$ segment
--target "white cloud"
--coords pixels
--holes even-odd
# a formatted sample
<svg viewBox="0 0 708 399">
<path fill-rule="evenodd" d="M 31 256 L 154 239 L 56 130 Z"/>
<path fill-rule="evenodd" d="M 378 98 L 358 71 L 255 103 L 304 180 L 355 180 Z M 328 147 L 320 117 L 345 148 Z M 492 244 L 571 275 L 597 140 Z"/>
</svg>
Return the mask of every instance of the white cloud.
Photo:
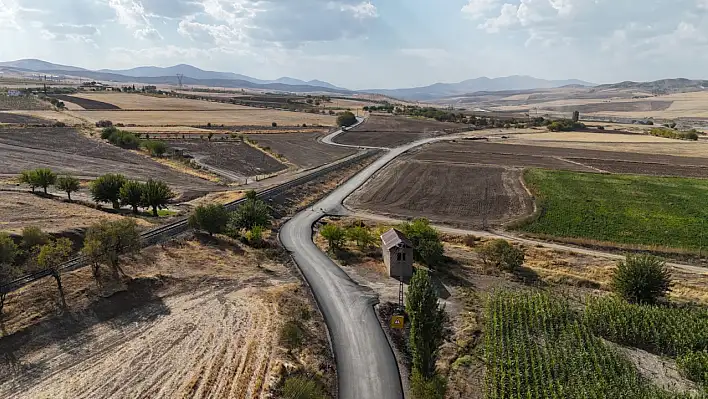
<svg viewBox="0 0 708 399">
<path fill-rule="evenodd" d="M 698 8 L 704 10 L 708 10 L 708 0 L 696 0 L 697 9 Z"/>
<path fill-rule="evenodd" d="M 479 19 L 487 15 L 491 11 L 495 9 L 499 4 L 501 0 L 468 0 L 468 3 L 463 7 L 461 11 L 468 17 L 474 20 Z"/>
<path fill-rule="evenodd" d="M 118 23 L 133 31 L 133 36 L 138 39 L 145 40 L 159 40 L 163 39 L 162 35 L 153 27 L 148 14 L 145 9 L 141 1 L 131 0 L 108 0 L 108 6 L 115 12 Z"/>
<path fill-rule="evenodd" d="M 367 1 L 364 1 L 358 4 L 341 4 L 340 9 L 345 12 L 348 11 L 353 13 L 356 18 L 378 18 L 378 13 L 377 9 L 372 3 Z"/>
<path fill-rule="evenodd" d="M 499 16 L 487 19 L 484 23 L 480 24 L 479 27 L 484 29 L 490 33 L 498 33 L 501 29 L 510 27 L 520 22 L 519 15 L 520 8 L 508 3 L 507 3 L 502 6 Z"/>
<path fill-rule="evenodd" d="M 12 0 L 0 0 L 0 29 L 20 29 L 20 26 L 17 21 L 19 6 L 16 1 Z"/>
</svg>

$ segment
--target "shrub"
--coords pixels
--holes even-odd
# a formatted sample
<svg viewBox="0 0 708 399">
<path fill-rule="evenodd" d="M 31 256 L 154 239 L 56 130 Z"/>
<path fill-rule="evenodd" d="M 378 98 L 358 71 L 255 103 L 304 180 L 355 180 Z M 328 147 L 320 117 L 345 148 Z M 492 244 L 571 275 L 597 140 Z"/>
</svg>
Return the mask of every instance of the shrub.
<svg viewBox="0 0 708 399">
<path fill-rule="evenodd" d="M 650 129 L 650 135 L 661 137 L 676 139 L 697 141 L 699 137 L 697 132 L 694 128 L 688 131 L 677 131 L 672 128 L 660 127 Z"/>
<path fill-rule="evenodd" d="M 662 259 L 649 255 L 634 255 L 628 254 L 625 259 L 619 262 L 616 270 L 612 278 L 612 288 L 615 293 L 626 300 L 631 303 L 648 304 L 653 304 L 666 295 L 670 291 L 671 281 L 671 275 L 669 270 L 665 263 Z"/>
<path fill-rule="evenodd" d="M 342 248 L 344 244 L 346 236 L 346 232 L 339 226 L 330 223 L 322 227 L 320 231 L 321 236 L 327 240 L 329 250 L 333 250 Z"/>
<path fill-rule="evenodd" d="M 554 132 L 563 131 L 571 131 L 580 129 L 584 129 L 586 126 L 582 123 L 571 120 L 565 119 L 555 120 L 556 121 L 549 122 L 548 127 L 549 130 Z"/>
<path fill-rule="evenodd" d="M 475 236 L 470 234 L 471 235 L 466 235 L 463 239 L 463 244 L 471 248 L 475 247 L 477 242 L 479 241 L 479 238 Z"/>
<path fill-rule="evenodd" d="M 411 399 L 444 399 L 446 391 L 447 385 L 445 378 L 438 374 L 433 375 L 432 377 L 427 379 L 418 372 L 414 370 L 411 377 L 410 388 Z"/>
<path fill-rule="evenodd" d="M 256 226 L 269 227 L 271 223 L 271 218 L 270 209 L 266 203 L 257 197 L 255 191 L 249 191 L 246 196 L 246 201 L 241 205 L 237 209 L 231 216 L 230 221 L 230 227 L 231 231 L 250 230 Z"/>
<path fill-rule="evenodd" d="M 351 112 L 347 111 L 344 111 L 337 119 L 337 126 L 344 127 L 348 127 L 353 125 L 357 123 L 357 119 L 355 115 Z"/>
<path fill-rule="evenodd" d="M 96 123 L 96 127 L 106 128 L 108 127 L 112 127 L 113 125 L 113 123 L 109 120 L 101 120 L 97 122 Z"/>
<path fill-rule="evenodd" d="M 18 253 L 18 247 L 7 232 L 0 232 L 0 265 L 12 265 Z"/>
<path fill-rule="evenodd" d="M 166 153 L 167 149 L 167 145 L 161 141 L 157 141 L 151 140 L 143 142 L 143 147 L 149 151 L 152 156 L 158 157 L 162 157 Z"/>
<path fill-rule="evenodd" d="M 486 242 L 480 251 L 480 253 L 485 264 L 489 264 L 506 271 L 513 271 L 522 266 L 525 259 L 525 255 L 523 251 L 515 247 L 505 240 L 501 239 L 498 239 Z"/>
<path fill-rule="evenodd" d="M 101 138 L 105 140 L 107 140 L 114 134 L 120 130 L 113 126 L 109 126 L 102 129 L 101 134 Z"/>
<path fill-rule="evenodd" d="M 283 387 L 282 397 L 285 399 L 324 399 L 325 395 L 319 384 L 315 381 L 302 376 L 294 376 L 286 378 Z"/>
<path fill-rule="evenodd" d="M 275 122 L 272 122 L 272 127 L 274 127 L 274 128 L 278 126 L 279 125 Z"/>
<path fill-rule="evenodd" d="M 190 216 L 189 219 L 189 225 L 193 228 L 205 231 L 210 235 L 222 233 L 225 229 L 228 223 L 229 217 L 229 213 L 223 205 L 219 204 L 199 205 Z"/>
<path fill-rule="evenodd" d="M 281 329 L 280 336 L 281 343 L 288 349 L 291 350 L 299 348 L 302 344 L 304 339 L 304 332 L 298 322 L 292 320 L 286 322 Z"/>
<path fill-rule="evenodd" d="M 30 250 L 38 246 L 41 246 L 45 244 L 49 241 L 48 235 L 41 230 L 41 228 L 34 226 L 27 226 L 22 231 L 22 247 L 27 250 Z"/>
<path fill-rule="evenodd" d="M 248 231 L 244 235 L 244 239 L 246 243 L 250 246 L 258 248 L 262 246 L 264 241 L 263 240 L 263 234 L 265 230 L 263 227 L 257 225 L 253 227 Z"/>
<path fill-rule="evenodd" d="M 677 364 L 682 374 L 687 378 L 702 385 L 708 389 L 708 352 L 704 351 L 699 352 L 690 352 L 677 358 Z"/>
</svg>

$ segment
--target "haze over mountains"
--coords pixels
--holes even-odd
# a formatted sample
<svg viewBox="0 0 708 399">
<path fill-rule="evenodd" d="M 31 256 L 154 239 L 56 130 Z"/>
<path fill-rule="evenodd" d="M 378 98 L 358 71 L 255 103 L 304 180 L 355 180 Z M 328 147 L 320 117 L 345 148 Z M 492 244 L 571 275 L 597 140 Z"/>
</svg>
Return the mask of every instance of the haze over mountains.
<svg viewBox="0 0 708 399">
<path fill-rule="evenodd" d="M 302 92 L 315 92 L 319 91 L 346 94 L 357 92 L 379 94 L 409 100 L 430 100 L 484 91 L 497 91 L 554 88 L 571 85 L 586 86 L 594 86 L 594 84 L 575 79 L 565 80 L 547 80 L 526 76 L 514 76 L 495 78 L 482 77 L 457 83 L 438 83 L 423 87 L 396 89 L 374 89 L 354 91 L 339 87 L 320 80 L 305 81 L 288 77 L 284 77 L 274 80 L 263 80 L 240 74 L 225 72 L 207 71 L 190 65 L 182 64 L 169 67 L 146 66 L 123 70 L 104 69 L 95 71 L 77 67 L 55 64 L 33 58 L 8 62 L 0 62 L 0 67 L 26 72 L 34 72 L 82 77 L 89 79 L 119 82 L 133 82 L 147 84 L 176 84 L 178 80 L 177 75 L 184 75 L 183 83 L 187 85 L 198 85 L 237 88 L 256 88 L 270 90 Z"/>
</svg>

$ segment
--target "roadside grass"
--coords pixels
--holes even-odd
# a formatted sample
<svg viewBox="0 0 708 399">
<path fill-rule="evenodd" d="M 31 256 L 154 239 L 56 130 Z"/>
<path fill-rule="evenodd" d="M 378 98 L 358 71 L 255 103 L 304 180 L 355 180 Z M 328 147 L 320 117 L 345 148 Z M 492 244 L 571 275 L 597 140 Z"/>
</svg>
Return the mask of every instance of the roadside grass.
<svg viewBox="0 0 708 399">
<path fill-rule="evenodd" d="M 708 201 L 708 180 L 681 178 L 654 177 L 631 175 L 613 175 L 532 169 L 525 171 L 524 176 L 527 185 L 536 197 L 539 209 L 535 216 L 517 226 L 518 230 L 537 235 L 573 239 L 587 240 L 591 242 L 615 243 L 626 246 L 641 246 L 647 249 L 675 249 L 693 252 L 705 251 L 708 241 L 708 210 L 705 206 Z"/>
</svg>

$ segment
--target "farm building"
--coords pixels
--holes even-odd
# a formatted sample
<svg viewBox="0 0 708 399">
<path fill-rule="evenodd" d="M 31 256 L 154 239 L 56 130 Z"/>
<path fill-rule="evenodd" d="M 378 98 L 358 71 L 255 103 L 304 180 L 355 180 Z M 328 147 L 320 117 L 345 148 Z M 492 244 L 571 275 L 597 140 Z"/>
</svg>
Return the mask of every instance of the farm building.
<svg viewBox="0 0 708 399">
<path fill-rule="evenodd" d="M 381 235 L 382 245 L 382 249 L 384 261 L 389 271 L 389 275 L 393 277 L 406 279 L 412 277 L 413 271 L 413 246 L 410 240 L 401 232 L 395 229 L 392 229 Z"/>
</svg>

